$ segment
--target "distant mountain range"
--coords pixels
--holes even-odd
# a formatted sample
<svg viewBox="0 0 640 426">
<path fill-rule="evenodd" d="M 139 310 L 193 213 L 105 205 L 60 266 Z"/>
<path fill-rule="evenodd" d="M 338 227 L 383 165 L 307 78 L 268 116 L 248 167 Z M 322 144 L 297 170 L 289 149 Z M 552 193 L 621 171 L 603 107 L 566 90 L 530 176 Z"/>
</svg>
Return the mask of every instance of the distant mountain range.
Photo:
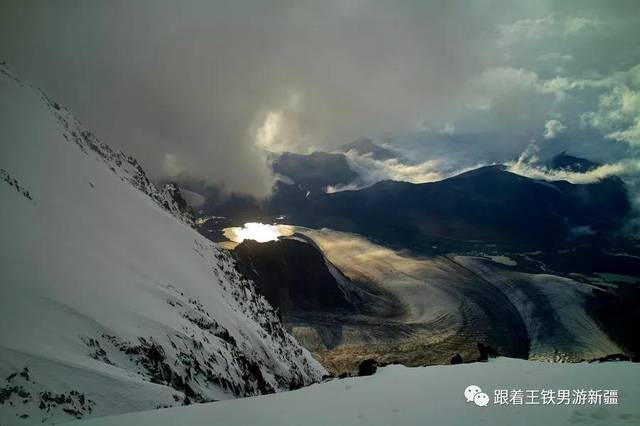
<svg viewBox="0 0 640 426">
<path fill-rule="evenodd" d="M 614 175 L 589 184 L 573 184 L 566 181 L 539 180 L 512 173 L 502 165 L 485 166 L 436 182 L 417 184 L 398 181 L 382 181 L 358 190 L 327 191 L 329 187 L 346 186 L 358 181 L 359 177 L 345 154 L 320 152 L 298 154 L 286 153 L 274 154 L 270 162 L 274 171 L 280 178 L 274 185 L 272 195 L 263 201 L 241 194 L 223 195 L 219 189 L 186 179 L 180 185 L 204 196 L 204 202 L 197 208 L 201 215 L 224 216 L 215 223 L 207 223 L 202 230 L 209 238 L 220 234 L 218 227 L 236 226 L 248 221 L 272 221 L 281 216 L 286 223 L 314 227 L 323 227 L 357 233 L 394 246 L 427 252 L 474 247 L 478 244 L 495 244 L 523 249 L 571 246 L 577 243 L 595 243 L 609 245 L 628 244 L 623 228 L 631 212 L 631 206 L 624 182 Z M 537 165 L 546 169 L 580 173 L 591 171 L 598 167 L 598 163 L 562 152 Z M 392 152 L 364 138 L 343 146 L 342 151 L 385 158 Z"/>
<path fill-rule="evenodd" d="M 542 164 L 552 170 L 561 170 L 579 173 L 584 173 L 596 169 L 599 165 L 598 163 L 582 158 L 573 156 L 568 154 L 565 151 L 555 156 L 550 161 Z"/>
<path fill-rule="evenodd" d="M 324 227 L 357 233 L 392 244 L 417 249 L 424 249 L 435 243 L 471 243 L 475 241 L 505 245 L 543 247 L 561 245 L 579 238 L 610 239 L 630 212 L 630 205 L 624 183 L 617 177 L 608 177 L 596 183 L 578 185 L 563 181 L 551 182 L 532 179 L 509 172 L 502 166 L 487 166 L 438 182 L 419 184 L 391 181 L 383 181 L 362 190 L 327 193 L 317 191 L 307 194 L 293 185 L 279 184 L 267 205 L 269 213 L 287 215 L 291 223 L 314 227 Z"/>
</svg>

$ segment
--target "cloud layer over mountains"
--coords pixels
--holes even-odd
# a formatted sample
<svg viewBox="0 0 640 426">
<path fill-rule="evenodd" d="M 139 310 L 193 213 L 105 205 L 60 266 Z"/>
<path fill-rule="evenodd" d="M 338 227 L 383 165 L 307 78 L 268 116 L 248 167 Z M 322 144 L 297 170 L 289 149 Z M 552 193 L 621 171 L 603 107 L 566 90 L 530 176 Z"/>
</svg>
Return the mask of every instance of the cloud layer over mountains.
<svg viewBox="0 0 640 426">
<path fill-rule="evenodd" d="M 139 1 L 41 3 L 5 0 L 0 7 L 0 59 L 70 108 L 105 141 L 135 155 L 158 179 L 185 172 L 235 191 L 258 195 L 268 193 L 273 178 L 263 151 L 331 150 L 361 136 L 402 136 L 421 152 L 434 133 L 469 140 L 465 148 L 443 146 L 441 158 L 423 158 L 423 154 L 412 155 L 412 164 L 394 169 L 398 178 L 415 181 L 449 174 L 459 160 L 446 158 L 447 149 L 477 163 L 514 160 L 533 143 L 539 150 L 568 151 L 622 167 L 635 176 L 640 132 L 640 6 L 637 1 L 529 1 L 499 2 L 495 0 L 406 2 L 350 1 L 200 2 Z"/>
</svg>

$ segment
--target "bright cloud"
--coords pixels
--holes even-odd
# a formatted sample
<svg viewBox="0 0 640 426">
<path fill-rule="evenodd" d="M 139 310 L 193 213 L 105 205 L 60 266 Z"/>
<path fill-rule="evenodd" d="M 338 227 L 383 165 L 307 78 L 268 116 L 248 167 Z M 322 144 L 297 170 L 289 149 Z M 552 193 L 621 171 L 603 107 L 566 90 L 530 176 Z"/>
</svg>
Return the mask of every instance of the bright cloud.
<svg viewBox="0 0 640 426">
<path fill-rule="evenodd" d="M 518 161 L 513 163 L 508 164 L 508 171 L 534 179 L 550 181 L 557 181 L 562 180 L 577 184 L 585 184 L 598 182 L 604 178 L 612 176 L 622 176 L 631 173 L 637 173 L 640 169 L 637 163 L 630 161 L 602 165 L 590 171 L 583 173 L 574 172 L 566 170 L 554 170 L 536 166 L 523 162 Z"/>
<path fill-rule="evenodd" d="M 559 120 L 553 119 L 545 122 L 545 126 L 544 139 L 552 139 L 565 130 L 566 130 L 566 126 L 562 124 Z"/>
<path fill-rule="evenodd" d="M 564 23 L 564 32 L 567 34 L 575 34 L 579 33 L 583 31 L 598 31 L 602 29 L 604 25 L 602 21 L 597 17 L 568 17 Z"/>
</svg>

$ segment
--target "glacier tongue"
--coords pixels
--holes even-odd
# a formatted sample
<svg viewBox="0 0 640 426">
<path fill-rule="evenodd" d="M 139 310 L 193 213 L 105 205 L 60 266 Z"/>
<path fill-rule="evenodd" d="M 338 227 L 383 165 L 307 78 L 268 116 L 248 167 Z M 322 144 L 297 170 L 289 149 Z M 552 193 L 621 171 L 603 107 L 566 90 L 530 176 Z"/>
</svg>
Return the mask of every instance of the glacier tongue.
<svg viewBox="0 0 640 426">
<path fill-rule="evenodd" d="M 287 390 L 317 381 L 327 371 L 285 331 L 275 312 L 250 282 L 240 277 L 229 254 L 192 230 L 192 218 L 175 200 L 173 187 L 160 189 L 150 182 L 136 160 L 101 143 L 68 112 L 0 67 L 0 225 L 2 234 L 0 260 L 0 424 L 20 420 L 54 423 L 68 420 Z"/>
</svg>

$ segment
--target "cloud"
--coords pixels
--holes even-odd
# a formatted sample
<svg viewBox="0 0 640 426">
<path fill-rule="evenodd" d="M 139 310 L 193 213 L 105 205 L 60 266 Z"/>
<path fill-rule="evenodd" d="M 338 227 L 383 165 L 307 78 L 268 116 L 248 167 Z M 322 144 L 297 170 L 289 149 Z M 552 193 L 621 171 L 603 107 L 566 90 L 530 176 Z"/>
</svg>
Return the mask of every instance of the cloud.
<svg viewBox="0 0 640 426">
<path fill-rule="evenodd" d="M 344 154 L 351 168 L 358 174 L 358 178 L 353 182 L 347 185 L 329 186 L 325 190 L 329 193 L 347 190 L 360 189 L 385 180 L 391 180 L 415 183 L 425 183 L 438 181 L 475 168 L 484 165 L 476 159 L 470 158 L 464 153 L 454 153 L 449 151 L 445 153 L 441 150 L 446 143 L 436 146 L 439 142 L 431 140 L 428 137 L 444 138 L 453 137 L 454 133 L 447 132 L 435 133 L 426 132 L 422 134 L 414 135 L 426 151 L 422 152 L 416 148 L 403 146 L 403 140 L 396 140 L 391 143 L 382 145 L 391 152 L 395 153 L 397 157 L 384 160 L 377 160 L 368 155 L 360 155 L 352 149 Z M 422 157 L 430 157 L 423 160 Z"/>
<path fill-rule="evenodd" d="M 540 86 L 539 78 L 536 73 L 522 68 L 504 67 L 486 69 L 479 75 L 469 80 L 467 84 L 468 101 L 466 105 L 471 109 L 482 110 L 487 110 L 493 107 L 498 100 L 512 95 L 517 92 L 522 91 L 537 90 Z"/>
<path fill-rule="evenodd" d="M 100 139 L 138 158 L 154 179 L 188 174 L 231 191 L 267 195 L 274 180 L 264 151 L 332 149 L 363 136 L 397 135 L 414 143 L 396 163 L 366 165 L 370 176 L 426 181 L 475 164 L 488 164 L 514 158 L 534 139 L 543 139 L 546 124 L 561 119 L 564 130 L 553 126 L 554 146 L 570 143 L 577 153 L 585 149 L 597 156 L 618 156 L 612 162 L 628 160 L 630 154 L 621 149 L 612 153 L 611 144 L 637 144 L 638 137 L 636 77 L 627 71 L 640 63 L 640 3 L 634 0 L 614 2 L 553 0 L 496 4 L 495 0 L 477 0 L 461 6 L 458 2 L 408 2 L 279 0 L 272 2 L 235 2 L 188 0 L 186 5 L 164 0 L 82 2 L 71 0 L 63 6 L 32 0 L 7 0 L 0 4 L 0 57 L 27 80 L 34 83 L 77 115 Z M 416 129 L 456 129 L 452 135 L 413 136 Z M 589 138 L 575 138 L 575 132 L 588 130 Z"/>
<path fill-rule="evenodd" d="M 509 24 L 498 25 L 498 30 L 502 38 L 501 43 L 509 45 L 524 40 L 538 40 L 547 36 L 554 31 L 557 25 L 556 19 L 551 15 L 538 18 L 527 18 L 518 20 Z"/>
<path fill-rule="evenodd" d="M 545 122 L 545 128 L 544 139 L 552 139 L 565 130 L 566 130 L 566 126 L 564 126 L 559 120 L 553 119 Z"/>
<path fill-rule="evenodd" d="M 604 24 L 598 17 L 568 17 L 564 23 L 564 30 L 565 34 L 576 34 L 585 31 L 590 31 L 590 32 L 603 30 Z"/>
<path fill-rule="evenodd" d="M 170 153 L 166 153 L 164 159 L 163 170 L 166 176 L 170 178 L 175 178 L 182 174 L 185 170 L 184 166 L 181 166 L 178 159 L 176 155 Z"/>
<path fill-rule="evenodd" d="M 640 171 L 640 167 L 636 162 L 628 161 L 611 164 L 604 164 L 590 171 L 583 173 L 561 170 L 549 169 L 540 167 L 524 162 L 519 161 L 508 164 L 508 171 L 534 179 L 550 181 L 558 181 L 562 180 L 577 184 L 583 184 L 594 183 L 611 176 L 624 176 L 628 174 L 636 174 Z"/>
<path fill-rule="evenodd" d="M 448 122 L 446 123 L 445 123 L 443 128 L 442 131 L 442 132 L 447 134 L 451 134 L 455 133 L 455 127 L 452 123 Z"/>
<path fill-rule="evenodd" d="M 567 68 L 570 67 L 574 60 L 574 56 L 568 53 L 552 52 L 541 53 L 537 58 L 537 64 L 536 64 L 538 71 L 544 75 L 563 75 L 567 73 Z"/>
<path fill-rule="evenodd" d="M 552 14 L 538 18 L 529 18 L 521 19 L 511 23 L 497 26 L 499 31 L 501 44 L 509 46 L 515 44 L 525 42 L 532 42 L 566 36 L 577 37 L 588 31 L 592 35 L 605 29 L 606 25 L 598 16 L 557 16 Z"/>
<path fill-rule="evenodd" d="M 633 125 L 623 130 L 618 130 L 610 133 L 606 136 L 609 138 L 622 141 L 626 141 L 632 144 L 636 145 L 640 144 L 640 119 L 636 118 Z"/>
<path fill-rule="evenodd" d="M 620 72 L 594 82 L 607 89 L 600 96 L 598 100 L 598 110 L 584 113 L 581 117 L 584 125 L 593 127 L 605 133 L 608 138 L 635 145 L 640 144 L 640 64 L 624 72 Z"/>
<path fill-rule="evenodd" d="M 530 42 L 562 36 L 578 36 L 585 32 L 592 33 L 602 31 L 606 24 L 597 16 L 588 17 L 584 16 L 556 16 L 552 14 L 537 18 L 524 18 L 508 24 L 498 25 L 498 30 L 501 37 L 501 43 L 505 45 L 511 45 L 516 43 L 525 41 Z"/>
<path fill-rule="evenodd" d="M 411 130 L 421 115 L 438 129 L 454 115 L 460 84 L 477 71 L 477 64 L 494 61 L 486 29 L 494 27 L 483 5 L 462 8 L 452 3 L 395 3 L 360 1 L 312 1 L 238 2 L 190 0 L 181 4 L 171 1 L 70 1 L 63 6 L 29 0 L 7 0 L 0 3 L 0 55 L 19 75 L 37 85 L 80 118 L 103 141 L 134 155 L 155 179 L 175 172 L 172 163 L 198 178 L 226 186 L 229 190 L 264 195 L 269 191 L 272 178 L 263 149 L 305 151 L 311 148 L 331 149 L 364 135 L 402 134 Z"/>
<path fill-rule="evenodd" d="M 567 63 L 573 61 L 574 59 L 573 55 L 565 53 L 555 52 L 548 52 L 542 54 L 538 56 L 538 60 L 543 62 L 558 63 Z"/>
<path fill-rule="evenodd" d="M 607 83 L 597 80 L 579 79 L 564 77 L 555 77 L 547 79 L 541 78 L 536 72 L 523 68 L 507 67 L 487 68 L 480 74 L 467 81 L 466 90 L 468 99 L 466 106 L 471 109 L 482 110 L 489 110 L 497 104 L 505 101 L 511 101 L 524 95 L 533 101 L 535 96 L 539 96 L 541 101 L 547 103 L 546 110 L 550 112 L 549 101 L 562 102 L 566 100 L 568 92 L 575 89 L 582 89 L 588 86 L 595 87 L 599 85 L 603 86 Z M 515 110 L 511 113 L 522 113 L 522 110 Z M 549 100 L 547 95 L 554 97 Z"/>
<path fill-rule="evenodd" d="M 290 91 L 283 105 L 268 110 L 264 113 L 259 115 L 257 120 L 258 124 L 254 132 L 255 133 L 254 142 L 256 146 L 270 152 L 278 152 L 295 150 L 299 146 L 309 145 L 305 142 L 306 137 L 302 134 L 297 126 L 298 119 L 301 113 L 302 95 L 300 92 Z"/>
<path fill-rule="evenodd" d="M 443 169 L 441 161 L 436 159 L 424 161 L 417 164 L 407 164 L 398 158 L 394 158 L 382 161 L 373 159 L 369 156 L 361 156 L 353 151 L 349 151 L 346 155 L 351 168 L 357 172 L 359 176 L 357 181 L 348 185 L 335 187 L 328 187 L 326 192 L 335 192 L 343 190 L 351 190 L 369 186 L 377 182 L 385 180 L 390 180 L 403 181 L 415 183 L 423 183 L 437 181 L 444 178 Z"/>
</svg>

